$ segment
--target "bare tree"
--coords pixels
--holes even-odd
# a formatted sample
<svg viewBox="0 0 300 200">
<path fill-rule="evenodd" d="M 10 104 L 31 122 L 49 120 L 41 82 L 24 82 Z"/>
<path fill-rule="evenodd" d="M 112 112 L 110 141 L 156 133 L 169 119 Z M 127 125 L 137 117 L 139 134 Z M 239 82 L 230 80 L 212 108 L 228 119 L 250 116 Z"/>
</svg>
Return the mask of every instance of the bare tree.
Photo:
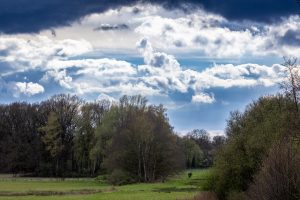
<svg viewBox="0 0 300 200">
<path fill-rule="evenodd" d="M 293 101 L 297 112 L 299 111 L 299 107 L 298 105 L 300 96 L 299 91 L 300 93 L 300 68 L 298 64 L 297 63 L 297 58 L 291 57 L 293 58 L 290 58 L 284 57 L 284 61 L 283 66 L 285 66 L 286 77 L 284 81 L 281 83 L 281 87 L 284 91 L 287 97 L 291 98 L 292 102 Z"/>
<path fill-rule="evenodd" d="M 246 194 L 246 199 L 249 200 L 296 200 L 300 198 L 300 166 L 299 147 L 295 149 L 295 145 L 289 141 L 283 140 L 273 146 L 270 151 L 268 155 L 263 162 L 262 167 L 260 171 L 256 176 L 253 184 L 251 184 Z"/>
</svg>

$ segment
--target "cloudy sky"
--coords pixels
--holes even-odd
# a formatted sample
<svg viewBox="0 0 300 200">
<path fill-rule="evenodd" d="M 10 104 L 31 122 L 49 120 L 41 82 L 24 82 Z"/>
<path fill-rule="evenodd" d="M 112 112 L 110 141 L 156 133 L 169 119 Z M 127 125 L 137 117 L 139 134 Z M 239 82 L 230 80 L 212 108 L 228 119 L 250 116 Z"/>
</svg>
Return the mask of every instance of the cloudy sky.
<svg viewBox="0 0 300 200">
<path fill-rule="evenodd" d="M 184 132 L 197 128 L 203 128 L 215 133 L 220 133 L 224 130 L 230 110 L 243 110 L 246 105 L 261 95 L 272 94 L 278 92 L 278 85 L 284 74 L 282 65 L 284 56 L 298 56 L 300 52 L 300 10 L 296 0 L 135 0 L 0 0 L 0 103 L 7 103 L 15 101 L 24 101 L 34 102 L 43 100 L 55 94 L 62 93 L 75 94 L 89 101 L 106 98 L 117 99 L 123 95 L 144 95 L 154 104 L 162 103 L 167 107 L 170 120 L 176 131 Z"/>
</svg>

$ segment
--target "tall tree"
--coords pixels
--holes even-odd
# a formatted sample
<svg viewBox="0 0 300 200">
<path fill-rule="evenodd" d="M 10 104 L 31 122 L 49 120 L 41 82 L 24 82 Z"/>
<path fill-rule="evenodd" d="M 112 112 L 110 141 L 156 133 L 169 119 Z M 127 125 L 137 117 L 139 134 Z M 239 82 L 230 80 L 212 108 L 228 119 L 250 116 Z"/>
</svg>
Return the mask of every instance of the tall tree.
<svg viewBox="0 0 300 200">
<path fill-rule="evenodd" d="M 81 105 L 83 101 L 76 96 L 61 94 L 60 95 L 56 95 L 52 97 L 48 100 L 42 103 L 44 112 L 48 115 L 53 112 L 57 118 L 57 120 L 61 129 L 61 133 L 60 136 L 62 144 L 63 149 L 59 159 L 60 162 L 59 167 L 59 174 L 63 174 L 66 175 L 74 170 L 76 163 L 74 157 L 74 147 L 73 149 L 75 132 L 76 128 L 80 104 Z M 58 172 L 55 173 L 58 174 Z"/>
<path fill-rule="evenodd" d="M 185 160 L 186 166 L 188 169 L 202 167 L 204 157 L 203 152 L 199 146 L 194 140 L 187 136 L 186 136 L 179 140 L 181 140 L 181 145 L 185 156 Z"/>
<path fill-rule="evenodd" d="M 13 103 L 1 108 L 0 121 L 0 141 L 1 145 L 0 150 L 1 164 L 4 171 L 8 171 L 16 173 L 19 172 L 34 172 L 37 168 L 40 156 L 40 140 L 37 128 L 40 124 L 38 119 L 36 110 L 37 106 L 25 103 Z"/>
<path fill-rule="evenodd" d="M 47 152 L 48 150 L 55 163 L 55 170 L 54 174 L 57 176 L 62 176 L 63 174 L 62 167 L 62 160 L 64 147 L 65 149 L 63 142 L 63 131 L 59 123 L 57 115 L 53 112 L 50 112 L 46 126 L 40 128 L 40 130 L 45 133 L 42 137 L 42 141 L 43 141 L 46 147 Z"/>
<path fill-rule="evenodd" d="M 197 129 L 195 129 L 187 134 L 188 137 L 193 140 L 198 144 L 204 155 L 202 163 L 202 167 L 208 167 L 212 166 L 213 162 L 212 147 L 212 145 L 210 139 L 209 134 L 206 130 L 202 129 L 201 130 Z"/>
<path fill-rule="evenodd" d="M 105 114 L 110 108 L 110 102 L 106 101 L 99 101 L 101 102 L 87 103 L 83 104 L 80 109 L 80 113 L 78 117 L 77 124 L 76 133 L 74 141 L 75 145 L 74 148 L 77 165 L 79 170 L 80 174 L 93 175 L 96 170 L 97 161 L 95 161 L 98 155 L 93 155 L 94 153 L 92 151 L 94 147 L 96 138 L 95 132 L 97 128 L 102 122 L 103 118 Z"/>
<path fill-rule="evenodd" d="M 297 58 L 286 58 L 285 56 L 283 66 L 285 66 L 285 72 L 286 74 L 285 79 L 281 84 L 281 88 L 285 90 L 284 91 L 287 97 L 291 98 L 293 101 L 297 112 L 299 111 L 298 104 L 299 104 L 300 92 L 300 68 L 298 64 L 297 63 Z"/>
<path fill-rule="evenodd" d="M 146 103 L 146 99 L 140 96 L 129 97 L 125 96 L 120 99 L 120 104 L 112 109 L 108 114 L 110 123 L 105 123 L 101 125 L 99 134 L 104 148 L 102 152 L 105 154 L 104 159 L 106 169 L 113 174 L 121 171 L 129 177 L 131 181 L 151 182 L 158 179 L 162 179 L 182 168 L 183 161 L 182 153 L 176 142 L 176 138 L 172 131 L 165 114 L 165 109 L 161 106 L 148 106 Z M 121 176 L 122 180 L 125 177 Z"/>
</svg>

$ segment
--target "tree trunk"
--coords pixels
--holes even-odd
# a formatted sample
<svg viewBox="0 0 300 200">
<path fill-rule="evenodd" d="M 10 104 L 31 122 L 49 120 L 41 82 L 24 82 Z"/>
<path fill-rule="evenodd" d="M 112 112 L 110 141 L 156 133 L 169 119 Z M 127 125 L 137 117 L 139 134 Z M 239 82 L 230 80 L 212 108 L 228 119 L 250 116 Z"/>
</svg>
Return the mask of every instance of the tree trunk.
<svg viewBox="0 0 300 200">
<path fill-rule="evenodd" d="M 141 170 L 141 145 L 139 142 L 138 149 L 138 173 L 139 181 L 143 180 L 142 179 Z"/>
</svg>

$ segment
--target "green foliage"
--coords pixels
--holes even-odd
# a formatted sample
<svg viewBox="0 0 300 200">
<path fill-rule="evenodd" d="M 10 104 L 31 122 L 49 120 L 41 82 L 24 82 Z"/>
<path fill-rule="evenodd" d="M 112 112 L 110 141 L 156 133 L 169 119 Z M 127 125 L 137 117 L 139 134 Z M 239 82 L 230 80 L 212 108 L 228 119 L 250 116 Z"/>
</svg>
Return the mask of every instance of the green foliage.
<svg viewBox="0 0 300 200">
<path fill-rule="evenodd" d="M 97 182 L 102 183 L 107 183 L 108 177 L 108 175 L 104 174 L 106 175 L 98 175 L 97 178 L 96 176 L 94 180 Z"/>
<path fill-rule="evenodd" d="M 29 104 L 22 102 L 18 102 L 7 105 L 0 105 L 0 171 L 5 172 L 17 173 L 20 172 L 26 173 L 27 172 L 33 172 L 37 171 L 37 162 L 43 163 L 40 158 L 42 150 L 41 146 L 42 144 L 40 137 L 38 133 L 37 128 L 41 126 L 40 114 L 37 112 L 38 106 L 34 104 Z"/>
<path fill-rule="evenodd" d="M 245 199 L 245 196 L 243 192 L 236 191 L 232 191 L 232 193 L 231 191 L 228 197 L 229 200 L 241 200 Z"/>
<path fill-rule="evenodd" d="M 96 135 L 96 130 L 99 125 L 103 119 L 105 114 L 109 111 L 110 103 L 106 101 L 100 101 L 102 102 L 86 103 L 81 107 L 81 112 L 79 116 L 78 116 L 76 132 L 74 140 L 74 146 L 75 156 L 79 173 L 86 176 L 91 175 L 93 176 L 100 167 L 99 164 L 99 160 L 100 152 L 95 148 L 103 145 L 95 145 L 97 140 Z"/>
<path fill-rule="evenodd" d="M 132 183 L 136 182 L 136 181 L 132 175 L 126 171 L 125 171 L 121 169 L 116 169 L 109 175 L 108 180 L 108 182 L 114 185 L 123 185 Z"/>
<path fill-rule="evenodd" d="M 161 106 L 146 106 L 146 99 L 140 96 L 128 97 L 124 96 L 120 101 L 119 105 L 112 108 L 107 114 L 102 123 L 97 130 L 97 143 L 94 151 L 103 158 L 104 167 L 112 174 L 114 178 L 126 174 L 135 181 L 152 182 L 158 179 L 164 179 L 168 176 L 182 169 L 183 158 L 179 147 L 176 142 L 176 137 L 173 133 L 171 128 L 165 115 L 165 109 Z"/>
<path fill-rule="evenodd" d="M 274 142 L 278 141 L 283 135 L 291 130 L 291 108 L 293 107 L 292 102 L 287 98 L 279 95 L 277 96 L 273 96 L 263 97 L 249 105 L 243 114 L 236 112 L 231 113 L 231 117 L 228 122 L 227 133 L 228 138 L 227 143 L 219 152 L 216 162 L 215 181 L 213 185 L 214 189 L 219 195 L 221 199 L 231 196 L 237 196 L 239 192 L 245 191 L 253 180 L 253 178 L 260 168 L 263 159 Z"/>
<path fill-rule="evenodd" d="M 45 101 L 32 105 L 28 103 L 15 103 L 7 105 L 0 105 L 0 172 L 23 173 L 39 176 L 74 177 L 94 177 L 100 174 L 110 174 L 120 170 L 129 174 L 135 181 L 144 182 L 154 182 L 160 180 L 165 180 L 183 169 L 185 164 L 189 168 L 194 168 L 207 166 L 207 160 L 211 161 L 212 150 L 215 146 L 213 142 L 209 140 L 208 133 L 203 130 L 194 132 L 193 137 L 182 138 L 173 133 L 173 129 L 169 123 L 165 108 L 161 105 L 151 105 L 147 103 L 147 99 L 141 96 L 123 96 L 118 103 L 112 103 L 107 101 L 85 102 L 76 96 L 62 94 L 56 95 Z"/>
<path fill-rule="evenodd" d="M 188 137 L 183 137 L 181 143 L 182 143 L 181 145 L 184 153 L 186 166 L 188 168 L 198 168 L 202 166 L 203 164 L 204 158 L 204 154 L 202 150 L 200 148 L 195 141 Z"/>
<path fill-rule="evenodd" d="M 94 172 L 96 172 L 98 168 L 99 169 L 103 170 L 104 169 L 103 165 L 103 161 L 106 154 L 107 155 L 109 149 L 108 149 L 111 143 L 112 135 L 116 133 L 116 128 L 115 124 L 117 123 L 117 108 L 116 106 L 112 106 L 105 114 L 98 125 L 95 130 L 95 137 L 94 144 L 91 149 L 89 153 L 89 157 L 93 164 L 94 168 Z"/>
<path fill-rule="evenodd" d="M 215 143 L 213 142 L 215 141 L 211 141 L 209 134 L 206 130 L 202 129 L 201 130 L 195 129 L 187 134 L 187 138 L 190 140 L 192 140 L 197 144 L 201 151 L 201 160 L 198 154 L 198 158 L 197 162 L 196 159 L 193 164 L 194 165 L 196 164 L 197 167 L 201 167 L 205 168 L 210 167 L 213 165 L 214 150 L 218 148 L 219 144 Z M 197 164 L 195 162 L 196 160 Z"/>
<path fill-rule="evenodd" d="M 46 126 L 40 128 L 41 131 L 45 133 L 44 134 L 42 137 L 42 140 L 44 143 L 46 147 L 46 150 L 48 150 L 53 159 L 57 159 L 63 151 L 63 144 L 61 136 L 62 132 L 62 129 L 59 124 L 57 115 L 53 112 L 50 112 Z"/>
</svg>

